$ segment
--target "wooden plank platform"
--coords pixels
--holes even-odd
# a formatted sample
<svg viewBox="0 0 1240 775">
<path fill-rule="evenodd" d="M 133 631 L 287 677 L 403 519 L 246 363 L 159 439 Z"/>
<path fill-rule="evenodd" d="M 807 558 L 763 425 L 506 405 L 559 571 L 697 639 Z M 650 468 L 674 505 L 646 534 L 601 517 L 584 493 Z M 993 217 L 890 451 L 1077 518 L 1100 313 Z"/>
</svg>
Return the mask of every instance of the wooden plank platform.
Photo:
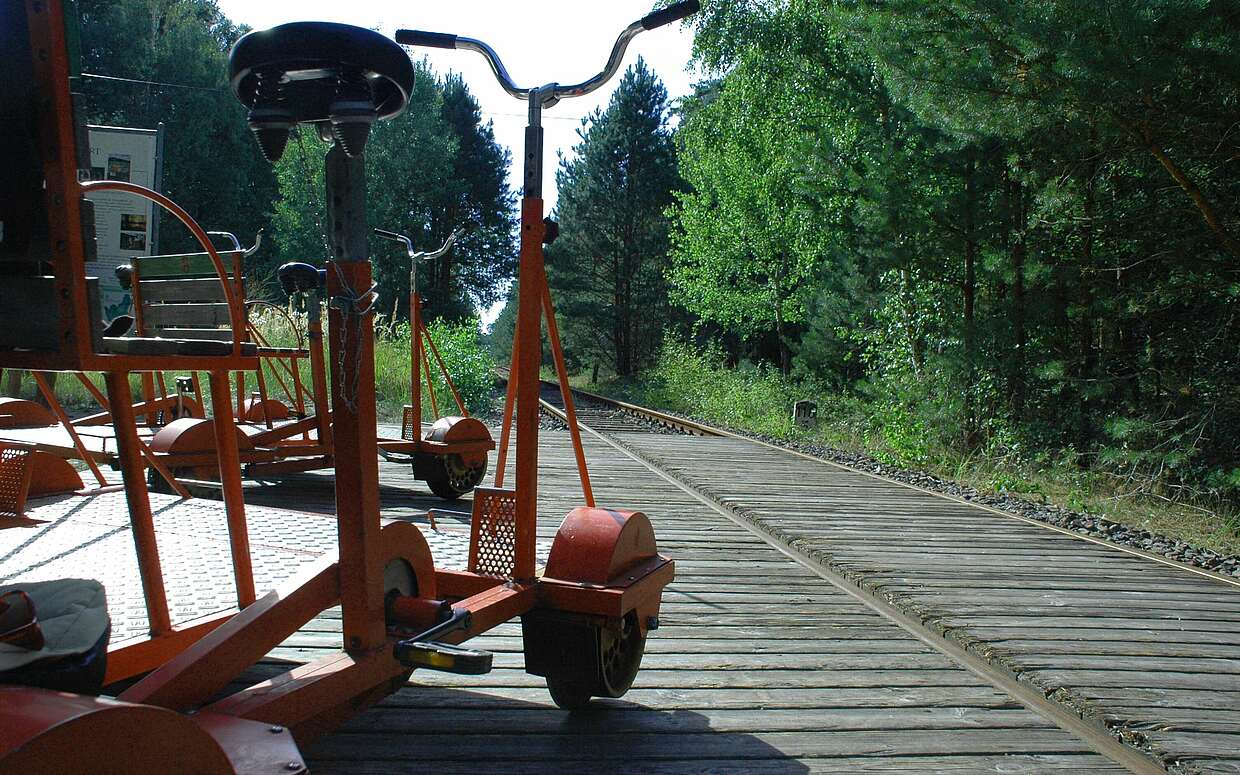
<svg viewBox="0 0 1240 775">
<path fill-rule="evenodd" d="M 1089 717 L 1103 719 L 1119 736 L 1153 752 L 1165 765 L 1186 771 L 1240 772 L 1240 586 L 1019 521 L 964 503 L 739 439 L 625 434 L 616 438 L 686 484 L 942 632 Z"/>
<path fill-rule="evenodd" d="M 542 680 L 523 671 L 519 626 L 513 622 L 472 643 L 496 652 L 494 671 L 476 678 L 417 671 L 408 686 L 305 750 L 315 773 L 640 772 L 669 773 L 934 772 L 1113 772 L 1122 770 L 1076 739 L 890 623 L 851 597 L 612 448 L 588 441 L 595 492 L 602 506 L 645 509 L 654 521 L 661 549 L 677 560 L 677 578 L 665 593 L 661 628 L 652 635 L 635 688 L 622 700 L 603 701 L 590 713 L 569 715 L 553 707 Z M 547 538 L 581 497 L 566 433 L 543 432 L 540 536 Z M 330 610 L 282 645 L 272 657 L 307 660 L 340 646 L 340 614 Z M 307 475 L 291 484 L 247 490 L 249 500 L 331 510 L 331 480 Z M 405 467 L 383 464 L 384 493 L 400 495 L 399 509 L 412 508 L 424 492 Z M 470 510 L 466 501 L 448 508 Z"/>
</svg>

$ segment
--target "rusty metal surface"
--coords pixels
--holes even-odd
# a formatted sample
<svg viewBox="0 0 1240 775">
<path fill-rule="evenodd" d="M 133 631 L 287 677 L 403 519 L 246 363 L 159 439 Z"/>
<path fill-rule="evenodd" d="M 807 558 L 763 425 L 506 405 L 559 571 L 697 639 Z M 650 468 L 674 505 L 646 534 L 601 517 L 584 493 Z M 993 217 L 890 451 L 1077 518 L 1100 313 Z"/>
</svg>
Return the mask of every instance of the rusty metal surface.
<svg viewBox="0 0 1240 775">
<path fill-rule="evenodd" d="M 0 517 L 23 517 L 24 506 L 30 481 L 32 452 L 28 449 L 4 448 L 0 450 Z"/>
</svg>

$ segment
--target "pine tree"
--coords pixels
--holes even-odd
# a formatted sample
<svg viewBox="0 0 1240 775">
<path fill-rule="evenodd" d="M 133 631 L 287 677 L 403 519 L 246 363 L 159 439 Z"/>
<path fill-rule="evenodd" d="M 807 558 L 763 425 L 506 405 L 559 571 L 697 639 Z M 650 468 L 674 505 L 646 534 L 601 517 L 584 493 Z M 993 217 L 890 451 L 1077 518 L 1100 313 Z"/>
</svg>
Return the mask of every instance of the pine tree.
<svg viewBox="0 0 1240 775">
<path fill-rule="evenodd" d="M 664 326 L 670 321 L 664 276 L 668 247 L 668 220 L 665 213 L 680 182 L 668 117 L 667 89 L 640 58 L 625 74 L 605 111 L 596 111 L 585 119 L 571 157 L 562 158 L 557 174 L 559 198 L 555 217 L 560 221 L 561 235 L 550 251 L 550 280 L 554 288 L 566 348 L 580 364 L 604 362 L 619 375 L 628 375 L 658 353 Z"/>
</svg>

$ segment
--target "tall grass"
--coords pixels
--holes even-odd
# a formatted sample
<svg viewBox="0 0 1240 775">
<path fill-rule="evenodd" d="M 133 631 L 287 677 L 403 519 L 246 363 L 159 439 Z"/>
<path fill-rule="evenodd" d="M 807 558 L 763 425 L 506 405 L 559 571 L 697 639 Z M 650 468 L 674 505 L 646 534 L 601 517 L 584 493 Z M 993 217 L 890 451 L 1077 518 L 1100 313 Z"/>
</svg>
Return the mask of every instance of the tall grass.
<svg viewBox="0 0 1240 775">
<path fill-rule="evenodd" d="M 749 366 L 733 369 L 725 368 L 722 353 L 713 347 L 700 352 L 688 345 L 669 340 L 664 346 L 657 365 L 645 373 L 640 398 L 655 405 L 676 412 L 693 415 L 714 423 L 783 438 L 795 437 L 801 430 L 792 422 L 792 406 L 799 397 L 797 389 L 772 369 Z"/>
<path fill-rule="evenodd" d="M 486 414 L 492 409 L 494 360 L 482 341 L 476 321 L 466 320 L 455 324 L 437 320 L 428 325 L 429 333 L 466 408 L 472 414 Z M 376 403 L 381 420 L 400 421 L 403 406 L 410 402 L 411 348 L 409 323 L 380 315 L 375 320 Z M 306 314 L 268 305 L 252 308 L 249 316 L 267 345 L 283 348 L 304 348 L 308 347 Z M 55 395 L 73 417 L 100 411 L 97 403 L 75 375 L 61 374 L 56 378 Z M 263 359 L 262 369 L 268 396 L 294 407 L 292 376 L 288 359 Z M 460 412 L 428 347 L 431 381 L 441 415 L 454 415 Z M 306 411 L 314 412 L 310 362 L 302 358 L 296 366 L 304 389 L 302 396 Z M 33 380 L 24 378 L 20 392 L 21 397 L 34 399 L 37 391 Z M 423 385 L 423 420 L 435 420 L 424 380 Z M 244 379 L 244 388 L 247 395 L 258 390 L 256 375 L 249 372 Z M 133 373 L 130 377 L 131 388 L 136 398 L 141 396 L 142 376 Z M 332 369 L 327 346 L 331 332 L 324 330 L 324 357 L 329 375 Z M 169 393 L 174 392 L 176 372 L 164 374 L 164 385 Z M 210 403 L 209 379 L 201 373 L 204 403 Z M 105 389 L 101 374 L 88 374 L 87 378 L 104 393 Z M 161 394 L 161 386 L 156 379 L 155 394 Z M 237 383 L 233 374 L 233 391 Z"/>
<path fill-rule="evenodd" d="M 1226 553 L 1240 553 L 1240 510 L 1215 504 L 1154 498 L 1116 486 L 1116 477 L 1103 467 L 1085 471 L 1076 464 L 1075 457 L 1032 448 L 1012 432 L 992 434 L 990 443 L 966 452 L 945 444 L 919 407 L 866 394 L 846 395 L 804 378 L 787 378 L 773 369 L 743 365 L 728 368 L 721 351 L 712 347 L 702 350 L 670 340 L 664 345 L 658 364 L 634 380 L 603 385 L 602 392 L 740 430 L 789 441 L 814 442 L 871 456 L 888 465 L 923 470 L 987 491 L 1014 493 L 1161 533 Z M 818 425 L 813 428 L 801 428 L 792 421 L 793 404 L 800 399 L 814 400 L 818 406 Z"/>
</svg>

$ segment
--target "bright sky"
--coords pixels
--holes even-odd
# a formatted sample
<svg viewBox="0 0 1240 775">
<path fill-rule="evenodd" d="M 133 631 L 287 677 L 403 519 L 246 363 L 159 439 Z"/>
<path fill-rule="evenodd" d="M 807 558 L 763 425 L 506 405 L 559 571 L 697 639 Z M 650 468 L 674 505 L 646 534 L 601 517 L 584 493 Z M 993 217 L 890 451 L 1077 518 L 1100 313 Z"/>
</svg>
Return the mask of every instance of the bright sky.
<svg viewBox="0 0 1240 775">
<path fill-rule="evenodd" d="M 395 2 L 391 0 L 263 0 L 218 0 L 219 7 L 232 21 L 260 29 L 291 21 L 314 20 L 342 22 L 375 29 L 391 36 L 398 27 L 450 33 L 479 39 L 494 47 L 519 87 L 542 85 L 549 82 L 577 83 L 601 71 L 618 32 L 653 9 L 653 0 L 614 0 L 586 2 L 579 0 L 540 0 L 536 4 L 507 0 L 457 0 L 453 2 Z M 527 104 L 503 93 L 482 57 L 474 52 L 436 49 L 410 49 L 419 57 L 425 55 L 438 73 L 459 72 L 481 106 L 484 120 L 493 120 L 497 141 L 511 150 L 514 161 L 509 180 L 514 191 L 520 192 L 521 156 Z M 620 73 L 641 56 L 662 79 L 672 99 L 689 94 L 693 77 L 686 69 L 692 44 L 692 31 L 673 24 L 640 35 L 630 44 Z M 544 195 L 549 213 L 558 197 L 553 174 L 558 164 L 556 151 L 568 153 L 576 142 L 581 117 L 606 104 L 619 80 L 619 75 L 601 89 L 585 97 L 569 99 L 544 112 L 545 144 Z M 500 308 L 483 311 L 484 325 L 489 325 Z"/>
</svg>

